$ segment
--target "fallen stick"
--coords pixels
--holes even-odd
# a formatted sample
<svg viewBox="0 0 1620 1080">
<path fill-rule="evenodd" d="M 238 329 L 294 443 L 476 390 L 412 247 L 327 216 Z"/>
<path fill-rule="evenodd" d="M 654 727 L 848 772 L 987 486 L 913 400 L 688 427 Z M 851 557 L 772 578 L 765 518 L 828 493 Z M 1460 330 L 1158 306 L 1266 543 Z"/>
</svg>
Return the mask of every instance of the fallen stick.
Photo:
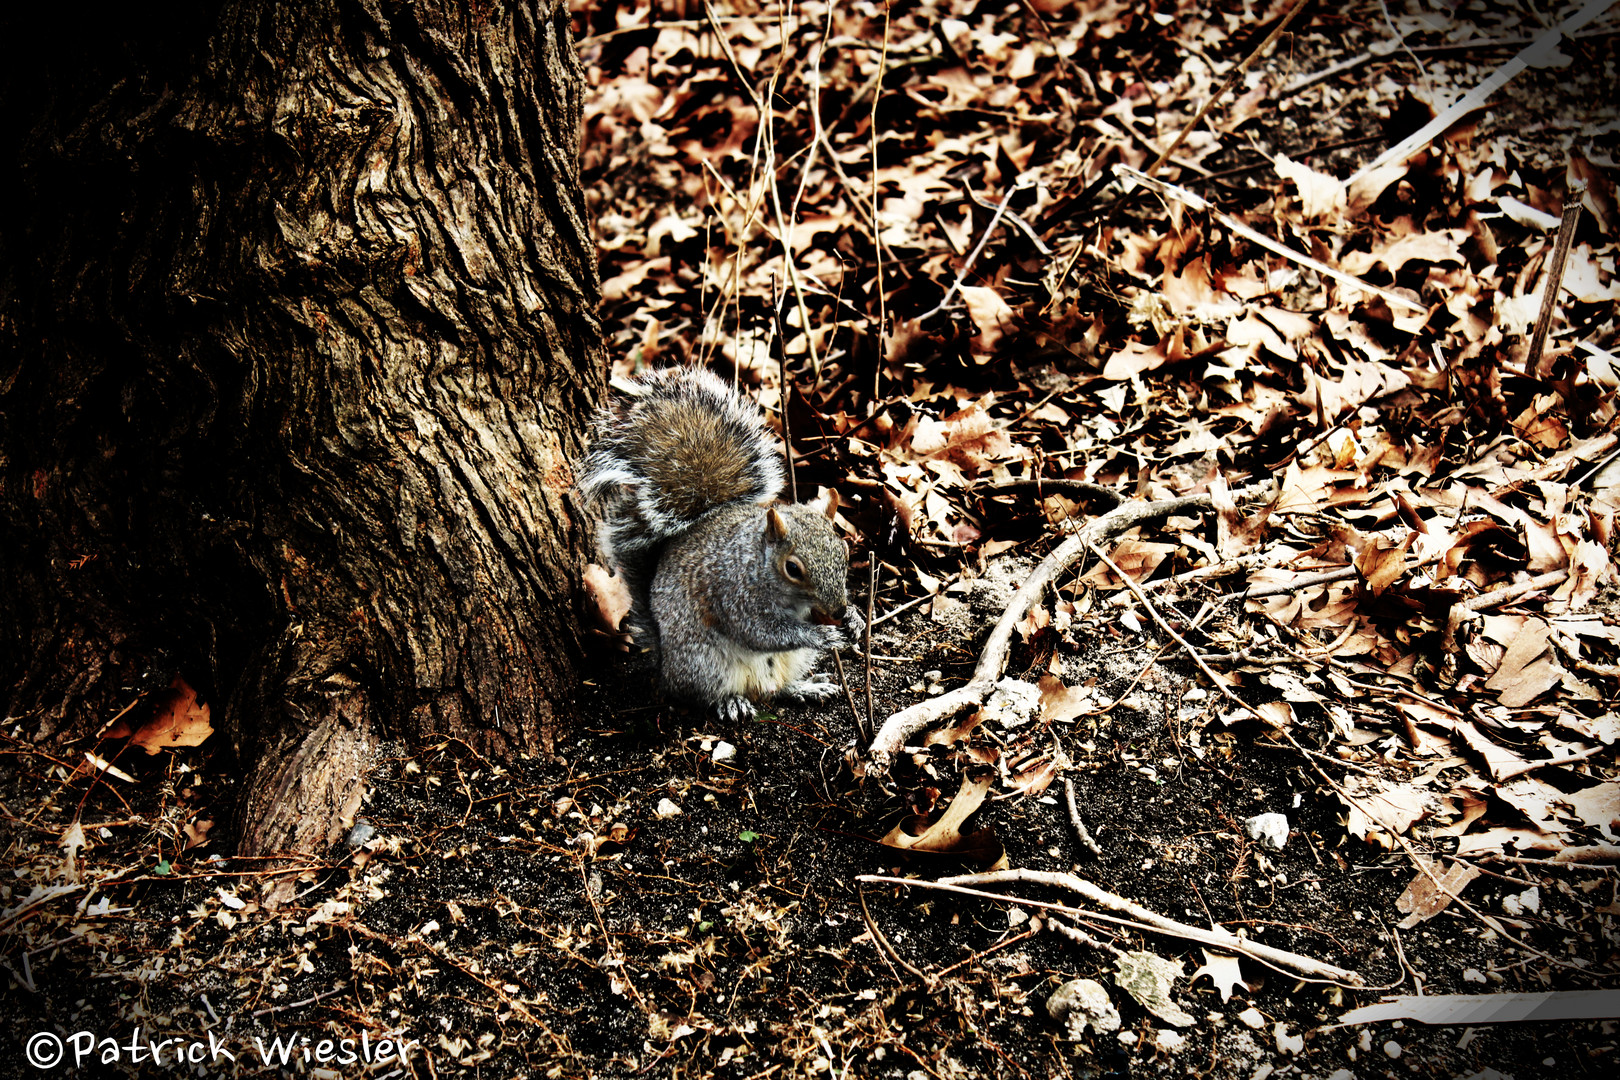
<svg viewBox="0 0 1620 1080">
<path fill-rule="evenodd" d="M 910 736 L 950 717 L 963 709 L 981 704 L 1003 673 L 1014 629 L 1055 577 L 1082 555 L 1089 545 L 1116 535 L 1136 526 L 1186 512 L 1211 509 L 1211 496 L 1204 494 L 1144 503 L 1125 503 L 1079 528 L 1055 548 L 1040 564 L 1014 596 L 988 638 L 972 677 L 966 684 L 943 695 L 914 704 L 891 715 L 876 734 L 867 752 L 870 772 L 885 773 Z"/>
<path fill-rule="evenodd" d="M 1246 939 L 1221 928 L 1206 929 L 1172 920 L 1126 898 L 1110 892 L 1085 879 L 1070 873 L 1016 869 L 944 878 L 934 882 L 877 875 L 860 875 L 857 880 L 867 883 L 886 883 L 956 893 L 1055 911 L 1082 919 L 1093 919 L 1152 931 L 1237 953 L 1277 969 L 1357 987 L 1366 985 L 1360 973 Z M 1125 914 L 1126 918 L 1079 910 L 1068 906 L 971 888 L 973 884 L 1003 884 L 1020 883 L 1059 888 L 1079 894 L 1100 907 Z"/>
<path fill-rule="evenodd" d="M 1363 167 L 1346 182 L 1351 186 L 1364 176 L 1388 164 L 1402 164 L 1469 113 L 1481 108 L 1494 92 L 1531 65 L 1540 66 L 1553 58 L 1563 36 L 1572 34 L 1607 11 L 1613 0 L 1589 0 L 1581 9 L 1562 23 L 1540 35 L 1513 58 L 1437 115 L 1431 122 Z"/>
</svg>

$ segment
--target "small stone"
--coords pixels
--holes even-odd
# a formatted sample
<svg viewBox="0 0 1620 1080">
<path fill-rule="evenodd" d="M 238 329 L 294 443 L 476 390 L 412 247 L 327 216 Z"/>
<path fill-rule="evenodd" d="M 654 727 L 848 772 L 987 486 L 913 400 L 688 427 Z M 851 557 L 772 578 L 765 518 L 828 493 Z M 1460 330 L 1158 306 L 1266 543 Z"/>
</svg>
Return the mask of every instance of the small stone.
<svg viewBox="0 0 1620 1080">
<path fill-rule="evenodd" d="M 1465 982 L 1484 983 L 1488 981 L 1486 976 L 1476 968 L 1467 968 L 1463 973 L 1463 978 Z"/>
<path fill-rule="evenodd" d="M 1238 1014 L 1237 1019 L 1253 1030 L 1259 1030 L 1264 1026 L 1265 1018 L 1256 1008 L 1251 1007 Z"/>
<path fill-rule="evenodd" d="M 1302 1053 L 1304 1049 L 1304 1039 L 1302 1035 L 1292 1035 L 1289 1031 L 1287 1025 L 1279 1022 L 1275 1025 L 1274 1032 L 1275 1041 L 1279 1052 L 1294 1055 Z"/>
<path fill-rule="evenodd" d="M 729 742 L 721 741 L 713 748 L 711 756 L 713 762 L 721 763 L 735 759 L 737 752 L 737 748 Z"/>
<path fill-rule="evenodd" d="M 1400 1057 L 1402 1050 L 1401 1045 L 1393 1040 L 1390 1040 L 1383 1044 L 1382 1050 L 1389 1058 L 1395 1059 Z"/>
<path fill-rule="evenodd" d="M 661 819 L 670 819 L 683 813 L 680 807 L 666 796 L 657 805 L 655 809 L 655 816 Z"/>
<path fill-rule="evenodd" d="M 1185 1047 L 1188 1041 L 1186 1036 L 1172 1030 L 1164 1030 L 1156 1033 L 1156 1042 L 1159 1049 L 1169 1053 L 1177 1053 Z"/>
<path fill-rule="evenodd" d="M 1268 850 L 1279 851 L 1283 849 L 1290 831 L 1290 827 L 1287 817 L 1280 813 L 1263 813 L 1245 820 L 1245 831 L 1247 836 Z"/>
<path fill-rule="evenodd" d="M 1066 1026 L 1067 1038 L 1078 1039 L 1090 1028 L 1101 1034 L 1120 1030 L 1121 1024 L 1120 1015 L 1102 984 L 1090 979 L 1075 979 L 1061 985 L 1047 1001 L 1047 1011 L 1053 1019 Z"/>
</svg>

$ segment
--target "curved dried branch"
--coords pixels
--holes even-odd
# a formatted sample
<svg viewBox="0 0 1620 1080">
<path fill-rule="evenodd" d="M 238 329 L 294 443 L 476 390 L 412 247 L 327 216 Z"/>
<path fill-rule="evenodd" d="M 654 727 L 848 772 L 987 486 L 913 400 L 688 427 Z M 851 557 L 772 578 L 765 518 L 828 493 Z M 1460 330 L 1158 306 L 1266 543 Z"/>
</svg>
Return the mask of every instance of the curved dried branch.
<svg viewBox="0 0 1620 1080">
<path fill-rule="evenodd" d="M 1120 534 L 1136 526 L 1180 514 L 1211 509 L 1211 496 L 1203 494 L 1144 503 L 1125 503 L 1085 525 L 1062 542 L 1040 564 L 1014 596 L 988 638 L 971 680 L 962 686 L 941 696 L 917 703 L 890 716 L 874 738 L 867 754 L 870 771 L 885 772 L 908 739 L 915 733 L 943 721 L 963 709 L 981 704 L 1004 670 L 1014 628 L 1022 620 L 1047 586 L 1091 545 Z"/>
</svg>

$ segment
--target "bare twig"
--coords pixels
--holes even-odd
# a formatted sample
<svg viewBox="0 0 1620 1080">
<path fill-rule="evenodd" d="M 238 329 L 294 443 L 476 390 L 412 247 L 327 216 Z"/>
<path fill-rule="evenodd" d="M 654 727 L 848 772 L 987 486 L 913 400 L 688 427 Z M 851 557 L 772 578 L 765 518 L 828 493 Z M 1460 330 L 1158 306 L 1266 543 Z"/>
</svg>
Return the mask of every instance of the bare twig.
<svg viewBox="0 0 1620 1080">
<path fill-rule="evenodd" d="M 887 621 L 922 603 L 934 598 L 934 594 L 924 594 L 901 604 L 873 620 L 869 620 L 868 628 Z"/>
<path fill-rule="evenodd" d="M 1613 0 L 1589 0 L 1579 11 L 1561 24 L 1536 38 L 1534 42 L 1439 114 L 1428 124 L 1360 169 L 1347 183 L 1351 184 L 1384 165 L 1403 163 L 1464 116 L 1481 107 L 1494 92 L 1527 68 L 1548 58 L 1555 52 L 1562 37 L 1571 34 L 1604 13 L 1612 4 Z"/>
<path fill-rule="evenodd" d="M 1049 918 L 1045 924 L 1048 929 L 1061 935 L 1078 944 L 1118 957 L 1123 956 L 1123 951 L 1111 943 L 1103 941 L 1086 932 L 1078 927 L 1072 926 L 1055 918 Z"/>
<path fill-rule="evenodd" d="M 867 737 L 867 727 L 862 716 L 856 706 L 852 691 L 846 675 L 840 652 L 835 649 L 832 653 L 839 682 L 851 712 L 858 738 L 864 741 Z"/>
<path fill-rule="evenodd" d="M 1296 251 L 1277 241 L 1258 232 L 1213 206 L 1209 201 L 1186 188 L 1155 179 L 1124 164 L 1115 164 L 1115 174 L 1142 183 L 1194 209 L 1207 212 L 1236 234 L 1274 253 L 1341 283 L 1380 297 L 1392 306 L 1424 314 L 1426 308 L 1399 294 L 1370 284 L 1345 272 Z"/>
<path fill-rule="evenodd" d="M 888 352 L 888 332 L 883 268 L 883 246 L 881 242 L 881 219 L 879 215 L 878 192 L 879 186 L 877 109 L 881 94 L 888 56 L 889 34 L 889 9 L 887 3 L 884 7 L 884 34 L 878 69 L 875 79 L 869 125 L 872 178 L 871 214 L 876 242 L 874 252 L 875 289 L 878 308 L 878 344 L 877 357 L 874 367 L 871 409 L 874 417 L 879 406 L 881 379 Z"/>
<path fill-rule="evenodd" d="M 1085 825 L 1078 808 L 1073 780 L 1065 775 L 1063 782 L 1065 793 L 1066 805 L 1072 826 L 1080 843 L 1095 856 L 1101 857 L 1102 850 Z"/>
<path fill-rule="evenodd" d="M 1023 173 L 1018 176 L 1006 193 L 976 245 L 967 257 L 941 301 L 932 309 L 917 317 L 917 322 L 922 322 L 949 307 L 975 263 L 999 225 L 1011 200 L 1016 193 L 1033 185 L 1037 177 L 1032 173 Z"/>
<path fill-rule="evenodd" d="M 1470 620 L 1476 612 L 1509 602 L 1529 593 L 1554 586 L 1567 579 L 1569 572 L 1567 568 L 1540 575 L 1527 580 L 1498 588 L 1453 605 L 1449 611 L 1440 644 L 1443 667 L 1441 673 L 1442 681 L 1449 685 L 1455 683 L 1458 674 L 1457 635 L 1463 623 Z"/>
<path fill-rule="evenodd" d="M 1534 42 L 1537 38 L 1530 36 L 1512 36 L 1500 38 L 1478 38 L 1439 44 L 1407 46 L 1405 50 L 1415 58 L 1420 55 L 1435 55 L 1455 53 L 1476 54 L 1488 50 L 1521 46 Z M 1385 59 L 1387 55 L 1369 50 L 1298 78 L 1278 93 L 1278 98 L 1287 98 L 1318 84 L 1374 61 Z M 1580 40 L 1612 35 L 1618 31 L 1612 27 L 1603 27 L 1568 36 Z"/>
<path fill-rule="evenodd" d="M 1506 766 L 1493 771 L 1493 777 L 1499 782 L 1505 782 L 1516 777 L 1544 768 L 1569 765 L 1588 760 L 1605 752 L 1605 746 L 1599 745 L 1585 750 L 1557 757 L 1538 760 L 1527 760 L 1511 766 Z"/>
<path fill-rule="evenodd" d="M 867 726 L 861 729 L 862 742 L 868 738 L 871 724 L 875 724 L 875 711 L 872 680 L 872 629 L 874 622 L 874 611 L 878 561 L 874 550 L 870 550 L 868 559 L 869 577 L 863 647 L 864 684 L 867 710 L 866 714 Z"/>
<path fill-rule="evenodd" d="M 993 495 L 1034 488 L 1038 492 L 1051 491 L 1105 499 L 1109 500 L 1111 506 L 1116 506 L 1124 501 L 1125 494 L 1114 488 L 1090 482 L 1060 478 L 1030 477 L 985 482 L 975 485 L 975 490 Z"/>
<path fill-rule="evenodd" d="M 1303 574 L 1286 582 L 1281 582 L 1249 588 L 1240 593 L 1229 594 L 1234 598 L 1253 599 L 1281 594 L 1292 593 L 1300 589 L 1322 584 L 1330 583 L 1355 577 L 1357 572 L 1353 565 L 1325 571 Z"/>
<path fill-rule="evenodd" d="M 1550 265 L 1545 272 L 1543 299 L 1524 364 L 1526 370 L 1540 376 L 1546 375 L 1541 369 L 1541 360 L 1547 336 L 1556 308 L 1568 254 L 1579 218 L 1587 184 L 1583 181 L 1575 181 L 1566 195 L 1562 206 L 1562 218 L 1557 235 Z"/>
<path fill-rule="evenodd" d="M 1185 125 L 1172 142 L 1145 171 L 1147 176 L 1152 177 L 1180 146 L 1190 132 L 1194 130 L 1217 101 L 1222 100 L 1253 62 L 1270 49 L 1303 8 L 1308 0 L 1296 0 L 1294 5 L 1273 30 L 1249 55 L 1232 69 L 1216 92 L 1210 96 L 1192 119 Z"/>
<path fill-rule="evenodd" d="M 1281 565 L 1281 559 L 1299 554 L 1296 550 L 1277 546 L 1270 546 L 1262 550 L 1248 553 L 1171 576 L 1150 581 L 1141 585 L 1143 592 L 1149 594 L 1174 588 L 1190 583 L 1229 575 L 1261 567 Z M 1134 603 L 1134 596 L 1124 589 L 1111 596 L 1108 603 L 1116 607 L 1126 607 Z M 1246 592 L 1228 594 L 1233 598 L 1251 596 Z"/>
<path fill-rule="evenodd" d="M 858 898 L 866 925 L 880 954 L 905 968 L 910 973 L 926 984 L 933 983 L 929 976 L 900 956 L 898 952 L 879 928 L 869 910 L 864 889 L 858 891 Z"/>
<path fill-rule="evenodd" d="M 306 1006 L 348 991 L 353 987 L 346 983 L 330 990 L 316 994 L 301 1000 L 255 1010 L 250 1015 L 254 1018 L 275 1014 Z"/>
<path fill-rule="evenodd" d="M 771 350 L 778 362 L 779 379 L 780 415 L 784 448 L 784 462 L 789 491 L 789 503 L 798 503 L 790 424 L 789 409 L 792 386 L 789 377 L 786 355 L 786 329 L 783 314 L 784 295 L 777 295 L 775 276 L 773 272 L 772 277 L 772 296 L 774 316 L 774 331 Z"/>
<path fill-rule="evenodd" d="M 1108 891 L 1083 878 L 1069 873 L 1016 869 L 945 878 L 934 882 L 877 875 L 860 875 L 859 882 L 889 884 L 956 893 L 1055 911 L 1074 918 L 1107 922 L 1147 932 L 1155 932 L 1234 952 L 1277 969 L 1353 987 L 1364 987 L 1365 979 L 1357 972 L 1242 938 L 1220 927 L 1205 929 L 1169 919 L 1135 902 Z M 1078 894 L 1097 906 L 1123 913 L 1125 917 L 1081 910 L 1065 905 L 1010 896 L 970 887 L 983 884 L 1025 884 L 1059 888 Z"/>
</svg>

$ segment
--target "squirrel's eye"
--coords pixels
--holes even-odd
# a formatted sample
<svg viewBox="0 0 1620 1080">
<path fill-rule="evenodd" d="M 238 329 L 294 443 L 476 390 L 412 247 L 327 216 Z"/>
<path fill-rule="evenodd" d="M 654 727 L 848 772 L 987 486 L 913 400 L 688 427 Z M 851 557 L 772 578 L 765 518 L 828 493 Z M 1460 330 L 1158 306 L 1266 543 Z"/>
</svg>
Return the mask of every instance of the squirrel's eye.
<svg viewBox="0 0 1620 1080">
<path fill-rule="evenodd" d="M 791 581 L 797 583 L 802 582 L 806 579 L 807 573 L 805 566 L 801 559 L 797 555 L 788 557 L 784 562 L 783 567 L 785 576 Z"/>
</svg>

